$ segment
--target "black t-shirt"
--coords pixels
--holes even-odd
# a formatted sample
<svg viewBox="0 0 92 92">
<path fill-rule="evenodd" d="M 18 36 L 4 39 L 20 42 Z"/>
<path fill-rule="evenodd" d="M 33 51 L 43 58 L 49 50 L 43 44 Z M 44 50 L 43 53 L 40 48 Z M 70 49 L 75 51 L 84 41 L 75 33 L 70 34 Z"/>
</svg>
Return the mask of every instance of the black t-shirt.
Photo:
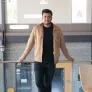
<svg viewBox="0 0 92 92">
<path fill-rule="evenodd" d="M 43 33 L 44 31 L 43 36 L 44 34 L 43 43 L 43 52 L 42 59 L 43 63 L 53 63 L 54 62 L 53 49 L 53 25 L 52 23 L 50 27 L 48 27 L 48 28 L 43 26 L 43 31 L 44 29 Z"/>
</svg>

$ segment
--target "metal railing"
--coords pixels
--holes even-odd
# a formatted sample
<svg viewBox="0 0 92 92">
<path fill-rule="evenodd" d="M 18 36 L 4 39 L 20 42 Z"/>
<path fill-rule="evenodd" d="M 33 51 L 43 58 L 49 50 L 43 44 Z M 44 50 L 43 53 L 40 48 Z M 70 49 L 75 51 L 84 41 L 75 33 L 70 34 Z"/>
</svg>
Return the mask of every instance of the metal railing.
<svg viewBox="0 0 92 92">
<path fill-rule="evenodd" d="M 15 61 L 0 61 L 0 63 L 35 63 L 32 61 L 25 61 L 21 62 Z M 74 60 L 73 64 L 74 63 L 81 62 L 92 62 L 92 60 L 76 60 L 78 59 Z M 57 63 L 61 63 L 64 62 L 62 63 L 66 62 L 64 63 L 68 62 L 66 63 L 71 62 L 73 61 L 65 60 L 61 60 Z"/>
</svg>

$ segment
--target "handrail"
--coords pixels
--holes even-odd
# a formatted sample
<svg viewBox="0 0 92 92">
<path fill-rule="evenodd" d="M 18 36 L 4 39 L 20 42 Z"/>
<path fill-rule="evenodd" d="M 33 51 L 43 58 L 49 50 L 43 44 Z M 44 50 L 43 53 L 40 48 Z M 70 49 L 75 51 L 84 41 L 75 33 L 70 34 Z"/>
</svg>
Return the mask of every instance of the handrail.
<svg viewBox="0 0 92 92">
<path fill-rule="evenodd" d="M 34 63 L 30 61 L 29 61 L 17 62 L 19 61 L 0 61 L 0 63 Z"/>
<path fill-rule="evenodd" d="M 15 61 L 0 61 L 0 63 L 35 63 L 32 61 L 25 61 L 21 62 Z M 92 60 L 76 60 L 74 61 L 75 63 L 80 62 L 92 62 Z M 65 60 L 60 60 L 59 63 L 68 63 L 73 61 Z"/>
</svg>

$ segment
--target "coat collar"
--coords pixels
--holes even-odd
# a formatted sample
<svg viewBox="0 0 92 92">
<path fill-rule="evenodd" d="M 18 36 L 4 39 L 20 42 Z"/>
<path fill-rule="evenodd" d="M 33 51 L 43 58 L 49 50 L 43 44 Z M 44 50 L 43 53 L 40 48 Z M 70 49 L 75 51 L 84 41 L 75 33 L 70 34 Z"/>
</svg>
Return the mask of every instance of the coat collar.
<svg viewBox="0 0 92 92">
<path fill-rule="evenodd" d="M 55 24 L 52 23 L 54 28 L 53 27 L 53 31 L 56 31 L 56 27 Z M 41 23 L 40 26 L 43 27 L 43 23 Z"/>
</svg>

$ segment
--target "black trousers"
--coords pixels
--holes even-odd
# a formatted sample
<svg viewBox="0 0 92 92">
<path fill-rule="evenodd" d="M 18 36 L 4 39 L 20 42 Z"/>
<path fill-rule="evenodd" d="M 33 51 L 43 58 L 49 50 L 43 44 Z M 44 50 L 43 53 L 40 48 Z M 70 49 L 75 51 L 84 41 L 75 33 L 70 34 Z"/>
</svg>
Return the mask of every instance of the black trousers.
<svg viewBox="0 0 92 92">
<path fill-rule="evenodd" d="M 53 77 L 55 70 L 55 65 L 54 64 L 50 64 L 49 62 L 49 64 L 45 64 L 37 62 L 35 62 L 34 66 L 35 72 L 35 76 L 36 84 L 38 88 L 39 92 L 51 92 L 52 83 Z"/>
</svg>

